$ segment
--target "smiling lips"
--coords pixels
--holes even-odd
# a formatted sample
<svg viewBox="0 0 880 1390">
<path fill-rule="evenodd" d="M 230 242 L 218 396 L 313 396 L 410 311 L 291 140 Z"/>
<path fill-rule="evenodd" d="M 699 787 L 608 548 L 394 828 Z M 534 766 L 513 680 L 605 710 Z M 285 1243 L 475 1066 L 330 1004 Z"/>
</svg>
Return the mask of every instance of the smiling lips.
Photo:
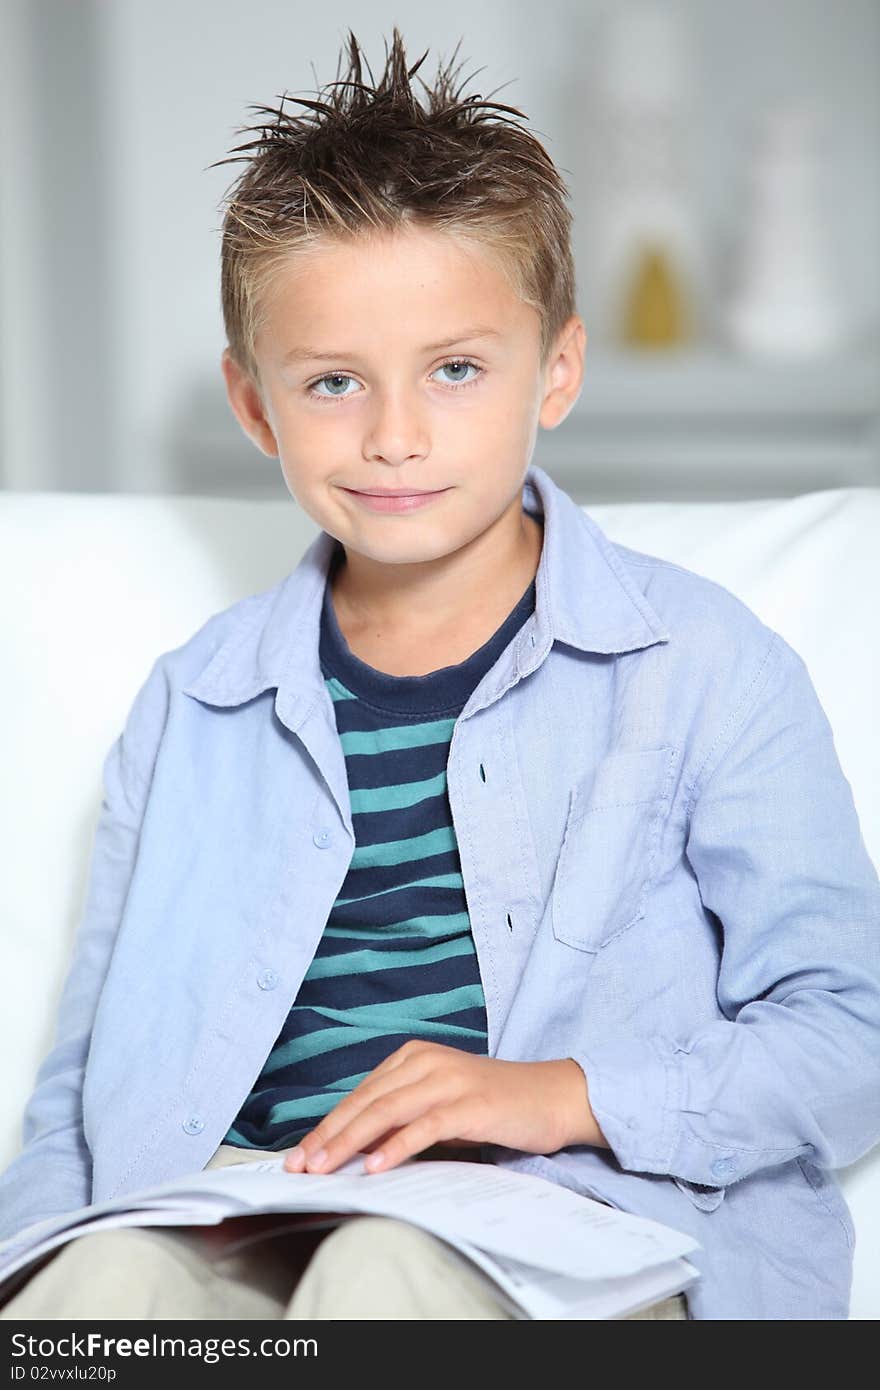
<svg viewBox="0 0 880 1390">
<path fill-rule="evenodd" d="M 345 488 L 344 490 L 358 502 L 373 511 L 388 513 L 413 511 L 427 504 L 444 493 L 449 489 L 443 489 L 435 491 L 408 493 L 395 490 L 385 492 L 367 493 Z"/>
<path fill-rule="evenodd" d="M 418 495 L 437 490 L 425 489 L 408 486 L 403 486 L 395 488 L 387 488 L 379 486 L 375 488 L 361 489 L 350 489 L 364 494 L 378 496 L 395 496 Z"/>
</svg>

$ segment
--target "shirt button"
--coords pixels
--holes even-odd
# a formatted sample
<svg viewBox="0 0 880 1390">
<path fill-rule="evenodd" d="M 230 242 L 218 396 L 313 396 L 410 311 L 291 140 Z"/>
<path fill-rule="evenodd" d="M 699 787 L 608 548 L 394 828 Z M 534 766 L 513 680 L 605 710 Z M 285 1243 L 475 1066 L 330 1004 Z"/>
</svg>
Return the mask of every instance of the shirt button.
<svg viewBox="0 0 880 1390">
<path fill-rule="evenodd" d="M 331 838 L 329 830 L 325 827 L 323 827 L 314 833 L 313 837 L 313 841 L 316 846 L 320 848 L 324 848 L 328 846 Z"/>
<path fill-rule="evenodd" d="M 279 981 L 279 977 L 275 971 L 271 969 L 267 969 L 258 976 L 257 982 L 260 988 L 264 990 L 270 990 L 275 988 Z"/>
<path fill-rule="evenodd" d="M 183 1128 L 187 1134 L 194 1135 L 200 1133 L 204 1127 L 204 1121 L 198 1116 L 192 1116 L 183 1122 Z"/>
<path fill-rule="evenodd" d="M 729 1176 L 735 1172 L 737 1167 L 737 1161 L 731 1157 L 725 1157 L 712 1162 L 711 1167 L 711 1171 L 714 1176 L 721 1178 Z"/>
</svg>

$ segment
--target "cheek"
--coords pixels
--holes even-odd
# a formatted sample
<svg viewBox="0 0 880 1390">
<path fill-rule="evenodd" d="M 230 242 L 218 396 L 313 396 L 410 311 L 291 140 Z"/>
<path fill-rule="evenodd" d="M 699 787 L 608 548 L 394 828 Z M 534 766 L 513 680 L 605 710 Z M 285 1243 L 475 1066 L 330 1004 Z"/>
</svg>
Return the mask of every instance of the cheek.
<svg viewBox="0 0 880 1390">
<path fill-rule="evenodd" d="M 506 452 L 512 442 L 527 438 L 530 432 L 535 411 L 531 408 L 530 399 L 525 390 L 519 390 L 505 382 L 504 388 L 496 387 L 480 393 L 481 399 L 473 403 L 475 408 L 461 413 L 469 418 L 464 423 L 468 429 L 477 428 L 483 436 L 498 442 L 493 445 L 493 452 Z"/>
</svg>

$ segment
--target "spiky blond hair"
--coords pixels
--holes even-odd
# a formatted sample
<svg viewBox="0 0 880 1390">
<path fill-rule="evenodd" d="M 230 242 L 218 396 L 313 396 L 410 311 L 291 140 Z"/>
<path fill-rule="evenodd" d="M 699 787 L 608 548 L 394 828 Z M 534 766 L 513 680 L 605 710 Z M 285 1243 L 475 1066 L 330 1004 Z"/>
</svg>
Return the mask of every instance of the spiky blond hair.
<svg viewBox="0 0 880 1390">
<path fill-rule="evenodd" d="M 255 343 L 273 279 L 296 253 L 330 237 L 351 238 L 362 232 L 397 231 L 411 226 L 445 231 L 474 241 L 495 260 L 520 299 L 534 307 L 541 320 L 540 359 L 543 368 L 560 328 L 575 311 L 576 284 L 570 241 L 571 222 L 566 185 L 540 140 L 509 117 L 527 117 L 516 108 L 482 99 L 479 93 L 463 98 L 453 66 L 461 40 L 446 66 L 439 64 L 433 88 L 426 87 L 427 107 L 418 101 L 410 84 L 428 51 L 409 69 L 401 35 L 396 25 L 380 83 L 363 81 L 360 47 L 352 31 L 348 31 L 348 71 L 310 98 L 293 98 L 306 114 L 284 111 L 285 93 L 279 107 L 250 106 L 273 120 L 237 128 L 237 134 L 260 132 L 258 138 L 238 147 L 216 165 L 246 160 L 248 166 L 224 196 L 221 257 L 222 309 L 230 354 L 259 383 Z"/>
</svg>

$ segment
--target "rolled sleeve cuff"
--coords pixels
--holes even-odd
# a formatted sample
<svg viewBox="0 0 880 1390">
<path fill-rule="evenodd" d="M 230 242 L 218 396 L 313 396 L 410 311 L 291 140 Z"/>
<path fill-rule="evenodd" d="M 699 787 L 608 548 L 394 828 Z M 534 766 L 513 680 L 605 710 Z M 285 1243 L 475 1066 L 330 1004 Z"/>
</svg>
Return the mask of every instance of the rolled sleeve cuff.
<svg viewBox="0 0 880 1390">
<path fill-rule="evenodd" d="M 678 1138 L 681 1080 L 668 1045 L 662 1039 L 630 1038 L 574 1050 L 570 1054 L 584 1071 L 591 1109 L 617 1160 L 623 1169 L 669 1174 Z"/>
<path fill-rule="evenodd" d="M 597 1122 L 620 1166 L 626 1170 L 663 1174 L 690 1185 L 718 1190 L 779 1158 L 758 1148 L 733 1149 L 727 1144 L 701 1138 L 682 1128 L 687 1080 L 688 1050 L 663 1037 L 623 1039 L 569 1052 L 584 1072 L 590 1105 Z"/>
</svg>

